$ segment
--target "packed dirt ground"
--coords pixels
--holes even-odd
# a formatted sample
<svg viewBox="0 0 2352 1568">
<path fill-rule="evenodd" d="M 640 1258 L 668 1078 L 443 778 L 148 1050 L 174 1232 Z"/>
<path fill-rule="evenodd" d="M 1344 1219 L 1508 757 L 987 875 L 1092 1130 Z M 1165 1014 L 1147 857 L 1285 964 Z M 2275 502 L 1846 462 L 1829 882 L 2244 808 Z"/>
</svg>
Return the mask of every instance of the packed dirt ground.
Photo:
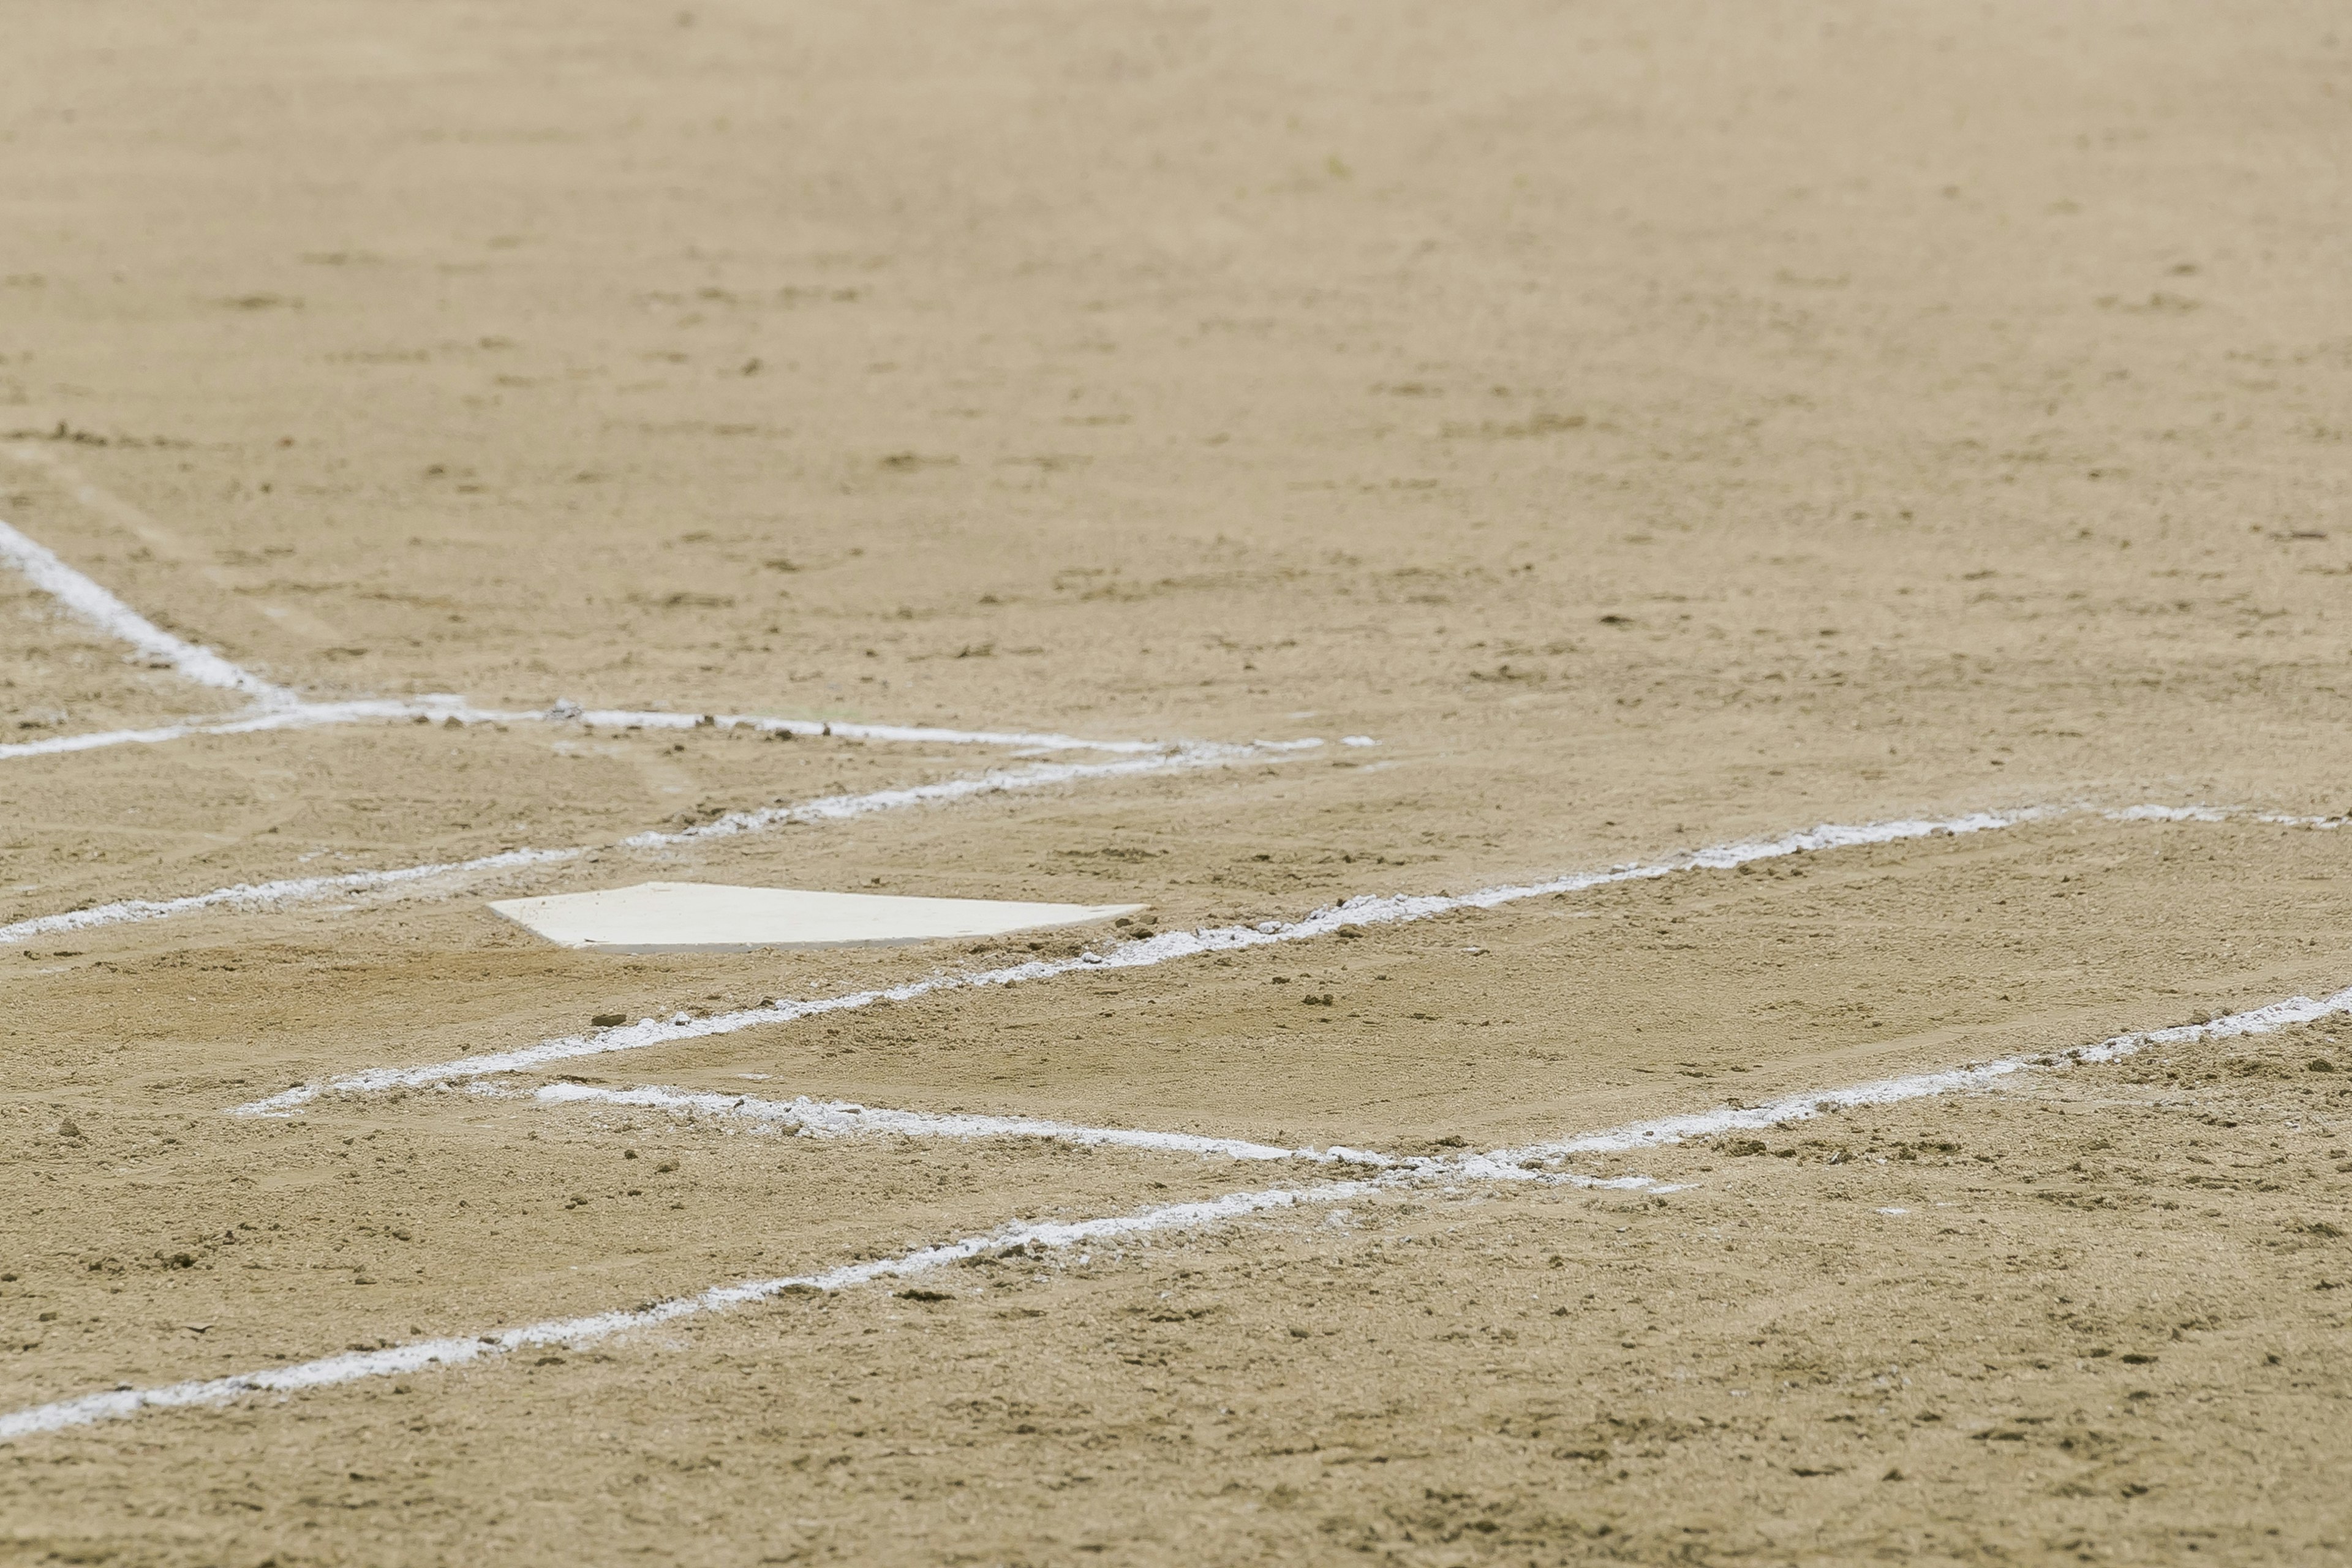
<svg viewBox="0 0 2352 1568">
<path fill-rule="evenodd" d="M 2352 325 L 2343 308 L 2352 31 L 2329 5 L 419 5 L 25 3 L 0 53 L 0 517 L 162 626 L 317 701 L 449 693 L 517 715 L 557 704 L 1188 742 L 1321 742 L 695 839 L 724 815 L 1139 754 L 542 719 L 345 723 L 27 755 L 26 744 L 240 712 L 0 570 L 0 1412 L 637 1306 L 1049 1222 L 1280 1189 L 1299 1197 L 1244 1217 L 971 1261 L 439 1368 L 36 1432 L 0 1443 L 0 1561 L 204 1564 L 498 1562 L 2307 1563 L 2351 1554 L 2352 1016 L 2066 1066 L 2069 1047 L 2352 986 Z M 1675 875 L 1133 970 L 1067 973 L 393 1092 L 329 1092 L 283 1118 L 227 1114 L 289 1085 L 1098 949 L 1142 932 L 1286 921 L 1357 894 L 1463 892 L 1813 826 L 2038 807 L 2035 820 Z M 542 945 L 483 901 L 659 879 L 1151 905 L 1143 927 L 914 948 L 620 957 Z M 1411 1173 L 1007 1137 L 809 1137 L 715 1107 L 740 1095 L 1049 1120 L 1456 1162 Z M 1465 1176 L 1463 1154 L 1999 1059 L 2027 1065 L 1990 1084 L 1546 1166 L 1641 1187 Z M 466 861 L 526 847 L 573 857 L 26 935 L 44 916 L 254 883 Z M 536 1090 L 719 1095 L 690 1114 Z"/>
</svg>

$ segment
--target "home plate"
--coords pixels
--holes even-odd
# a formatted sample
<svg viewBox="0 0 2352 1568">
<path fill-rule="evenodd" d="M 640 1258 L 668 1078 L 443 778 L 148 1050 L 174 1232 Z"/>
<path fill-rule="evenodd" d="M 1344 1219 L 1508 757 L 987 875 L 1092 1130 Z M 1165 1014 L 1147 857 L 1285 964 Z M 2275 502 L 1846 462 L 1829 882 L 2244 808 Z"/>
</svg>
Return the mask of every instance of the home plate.
<svg viewBox="0 0 2352 1568">
<path fill-rule="evenodd" d="M 1097 921 L 1142 910 L 1142 903 L 1103 906 L 849 894 L 799 889 L 674 882 L 652 882 L 604 891 L 493 901 L 490 910 L 562 946 L 625 953 L 743 951 L 764 948 L 807 948 L 989 936 Z"/>
</svg>

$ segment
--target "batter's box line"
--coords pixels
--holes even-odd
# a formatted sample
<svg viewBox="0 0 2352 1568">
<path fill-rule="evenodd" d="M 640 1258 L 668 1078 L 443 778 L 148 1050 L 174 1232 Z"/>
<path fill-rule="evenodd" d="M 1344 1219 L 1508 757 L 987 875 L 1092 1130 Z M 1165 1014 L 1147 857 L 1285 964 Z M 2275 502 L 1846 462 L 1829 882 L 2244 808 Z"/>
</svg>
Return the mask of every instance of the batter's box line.
<svg viewBox="0 0 2352 1568">
<path fill-rule="evenodd" d="M 362 1094 L 409 1089 L 538 1068 L 561 1061 L 651 1048 L 942 994 L 1155 966 L 1204 954 L 1231 952 L 1317 939 L 1340 931 L 1412 922 L 1459 910 L 1493 909 L 1517 902 L 1700 870 L 1720 870 L 1802 853 L 1990 832 L 2098 810 L 2088 805 L 2045 805 L 1928 819 L 1904 819 L 1855 825 L 1828 824 L 1773 838 L 1721 844 L 1601 871 L 1575 873 L 1536 883 L 1506 885 L 1466 894 L 1360 896 L 1314 911 L 1301 920 L 1164 932 L 1066 959 L 1038 960 L 982 972 L 938 974 L 892 986 L 803 1000 L 776 1000 L 758 1006 L 700 1017 L 683 1013 L 423 1066 L 371 1068 L 321 1081 L 306 1082 L 231 1110 L 236 1115 L 287 1115 L 325 1094 Z M 2117 822 L 2221 822 L 2232 814 L 2216 807 L 2142 805 L 2097 814 Z M 2343 820 L 2293 818 L 2273 813 L 2254 816 L 2258 821 L 2333 827 Z"/>
<path fill-rule="evenodd" d="M 452 693 L 413 698 L 316 701 L 235 664 L 215 650 L 166 631 L 37 542 L 0 520 L 0 559 L 89 625 L 131 646 L 145 662 L 173 669 L 194 683 L 253 698 L 249 710 L 217 719 L 192 719 L 159 726 L 75 734 L 0 744 L 0 760 L 70 753 L 126 744 L 155 744 L 196 736 L 224 736 L 365 722 L 428 721 L 468 726 L 506 723 L 579 723 L 590 726 L 674 730 L 744 728 L 762 732 L 894 742 L 1002 746 L 1032 752 L 1079 750 L 1138 753 L 1161 751 L 1171 742 L 1136 740 L 1103 741 L 1052 732 L 872 724 L 730 713 L 587 708 L 564 700 L 541 710 L 484 708 Z M 1359 735 L 1348 743 L 1372 743 Z"/>
<path fill-rule="evenodd" d="M 1740 1131 L 1780 1128 L 1832 1112 L 1983 1089 L 2031 1068 L 2105 1064 L 2156 1047 L 2255 1035 L 2352 1012 L 2352 986 L 2319 1000 L 2299 995 L 2211 1021 L 2125 1034 L 2056 1053 L 2018 1057 L 1774 1097 L 1764 1101 L 1633 1122 L 1595 1132 L 1460 1156 L 1398 1156 L 1348 1145 L 1290 1148 L 1246 1140 L 1172 1131 L 1085 1126 L 1034 1118 L 880 1109 L 849 1101 L 783 1100 L 648 1086 L 618 1089 L 566 1081 L 542 1085 L 530 1097 L 540 1105 L 593 1105 L 741 1119 L 809 1137 L 880 1136 L 973 1140 L 1028 1137 L 1093 1148 L 1117 1148 L 1260 1161 L 1351 1164 L 1426 1179 L 1517 1180 L 1546 1173 L 1583 1185 L 1672 1191 L 1646 1176 L 1597 1178 L 1566 1172 L 1563 1163 L 1577 1156 L 1628 1153 Z"/>
<path fill-rule="evenodd" d="M 1726 1107 L 1444 1163 L 1447 1170 L 1396 1173 L 1307 1187 L 1257 1190 L 1076 1222 L 1015 1222 L 990 1233 L 818 1273 L 734 1282 L 643 1307 L 541 1322 L 469 1338 L 426 1339 L 219 1378 L 90 1394 L 0 1415 L 0 1443 L 155 1411 L 226 1405 L 269 1393 L 282 1395 L 488 1360 L 524 1350 L 587 1344 L 627 1332 L 763 1302 L 796 1292 L 833 1293 L 887 1279 L 910 1278 L 989 1254 L 1015 1250 L 1052 1251 L 1169 1231 L 1202 1229 L 1275 1211 L 1370 1199 L 1433 1182 L 1545 1179 L 1527 1167 L 1577 1152 L 1658 1147 L 1732 1131 L 1782 1126 L 1838 1110 L 1883 1105 L 1979 1089 L 2035 1068 L 2063 1068 L 2116 1061 L 2150 1047 L 2242 1037 L 2352 1012 L 2352 986 L 2322 1000 L 2296 997 L 2212 1021 L 2121 1036 L 2075 1049 L 1791 1096 L 1758 1107 Z"/>
<path fill-rule="evenodd" d="M 617 1089 L 568 1081 L 541 1086 L 530 1096 L 535 1104 L 659 1110 L 675 1116 L 741 1119 L 767 1131 L 817 1140 L 889 1137 L 959 1141 L 1036 1140 L 1090 1149 L 1110 1149 L 1254 1162 L 1284 1162 L 1350 1166 L 1430 1180 L 1548 1180 L 1598 1189 L 1671 1192 L 1678 1189 L 1642 1175 L 1599 1177 L 1564 1171 L 1538 1172 L 1520 1163 L 1486 1155 L 1449 1156 L 1402 1155 L 1344 1145 L 1288 1147 L 1249 1140 L 1157 1130 L 1080 1125 L 1042 1118 L 962 1112 L 935 1113 L 797 1097 L 791 1100 L 647 1086 Z M 473 1092 L 502 1092 L 477 1084 Z"/>
<path fill-rule="evenodd" d="M 192 720 L 147 728 L 79 733 L 0 744 L 0 760 L 74 753 L 127 744 L 154 744 L 189 738 L 313 729 L 363 722 L 425 722 L 472 726 L 528 723 L 568 724 L 682 731 L 709 728 L 887 742 L 999 746 L 1021 754 L 1070 751 L 1134 753 L 1157 752 L 1186 742 L 1161 741 L 1105 741 L 1049 732 L 963 730 L 782 718 L 764 715 L 583 708 L 566 701 L 541 710 L 483 709 L 455 694 L 431 694 L 416 698 L 311 701 L 262 707 L 220 720 Z M 1371 737 L 1347 737 L 1348 745 L 1375 745 Z"/>
<path fill-rule="evenodd" d="M 785 805 L 728 814 L 686 829 L 644 832 L 604 845 L 541 848 L 520 847 L 464 860 L 239 884 L 175 898 L 127 900 L 0 924 L 0 947 L 114 925 L 163 920 L 208 911 L 261 912 L 344 895 L 430 888 L 434 883 L 572 863 L 602 852 L 669 849 L 756 834 L 792 825 L 822 825 L 909 807 L 950 805 L 992 795 L 1023 794 L 1068 784 L 1103 782 L 1260 762 L 1276 763 L 1320 747 L 1321 741 L 1311 739 L 1231 745 L 1196 742 L 1145 756 L 1104 763 L 1045 763 L 860 794 L 825 796 Z"/>
</svg>

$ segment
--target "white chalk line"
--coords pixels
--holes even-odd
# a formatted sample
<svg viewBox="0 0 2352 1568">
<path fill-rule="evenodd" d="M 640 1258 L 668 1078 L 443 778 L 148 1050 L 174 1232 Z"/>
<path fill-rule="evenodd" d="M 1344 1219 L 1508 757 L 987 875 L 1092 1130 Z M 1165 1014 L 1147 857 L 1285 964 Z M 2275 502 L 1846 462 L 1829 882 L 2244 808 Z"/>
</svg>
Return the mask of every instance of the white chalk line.
<svg viewBox="0 0 2352 1568">
<path fill-rule="evenodd" d="M 0 559 L 89 624 L 201 685 L 238 691 L 257 700 L 254 709 L 231 716 L 0 744 L 0 760 L 67 753 L 126 744 L 153 744 L 191 737 L 421 719 L 463 725 L 548 722 L 677 730 L 709 727 L 897 742 L 992 745 L 1032 751 L 1090 750 L 1119 752 L 1160 751 L 1163 742 L 1098 741 L 1058 733 L 853 723 L 737 714 L 584 708 L 567 700 L 542 710 L 485 709 L 452 694 L 431 694 L 410 700 L 309 700 L 233 663 L 215 650 L 163 631 L 85 574 L 67 564 L 49 549 L 0 520 Z M 1348 744 L 1366 743 L 1370 738 L 1351 736 Z"/>
<path fill-rule="evenodd" d="M 2320 1000 L 2298 996 L 2209 1022 L 2124 1035 L 2067 1051 L 1790 1096 L 1758 1107 L 1737 1107 L 1640 1122 L 1550 1142 L 1418 1165 L 1412 1171 L 1310 1187 L 1256 1191 L 1084 1221 L 1010 1224 L 992 1233 L 815 1274 L 739 1282 L 633 1310 L 553 1320 L 484 1336 L 423 1340 L 375 1351 L 345 1352 L 289 1366 L 144 1389 L 115 1389 L 0 1415 L 0 1443 L 153 1410 L 223 1405 L 261 1394 L 289 1394 L 471 1363 L 537 1346 L 585 1344 L 630 1331 L 763 1301 L 793 1290 L 837 1291 L 885 1279 L 908 1277 L 990 1252 L 1032 1246 L 1052 1249 L 1165 1230 L 1202 1228 L 1271 1210 L 1371 1197 L 1395 1189 L 1401 1179 L 1543 1179 L 1526 1167 L 1581 1154 L 1659 1147 L 1730 1131 L 1781 1126 L 1838 1110 L 1881 1105 L 1978 1089 L 2036 1067 L 2060 1068 L 2116 1061 L 2151 1047 L 2254 1035 L 2352 1012 L 2352 986 Z"/>
<path fill-rule="evenodd" d="M 1979 1089 L 2032 1068 L 2057 1068 L 2116 1062 L 2152 1047 L 2262 1034 L 2352 1012 L 2352 986 L 2318 999 L 2299 995 L 2207 1022 L 2119 1035 L 2088 1046 L 1873 1081 L 1841 1089 L 1788 1095 L 1752 1107 L 1727 1106 L 1706 1112 L 1659 1119 L 1563 1140 L 1493 1152 L 1487 1158 L 1513 1164 L 1549 1163 L 1583 1153 L 1616 1153 L 1664 1146 L 1732 1131 L 1764 1130 L 1839 1110 L 1897 1103 Z"/>
<path fill-rule="evenodd" d="M 87 732 L 0 744 L 0 760 L 70 753 L 126 744 L 154 744 L 193 737 L 320 728 L 362 722 L 426 721 L 460 724 L 568 723 L 679 731 L 707 728 L 891 742 L 1003 746 L 1028 752 L 1081 750 L 1129 753 L 1156 751 L 1169 742 L 1151 741 L 1105 741 L 1050 732 L 965 730 L 782 718 L 763 715 L 583 708 L 561 702 L 544 710 L 498 710 L 480 707 L 454 695 L 436 694 L 412 699 L 368 699 L 311 702 L 289 695 L 287 704 L 253 710 L 220 720 L 191 720 L 147 728 Z"/>
<path fill-rule="evenodd" d="M 214 651 L 163 630 L 87 575 L 68 565 L 51 551 L 0 520 L 0 559 L 77 616 L 198 685 L 239 692 L 272 708 L 299 703 L 297 694 L 234 664 Z"/>
<path fill-rule="evenodd" d="M 470 1363 L 534 1347 L 585 1344 L 628 1331 L 760 1302 L 798 1290 L 834 1292 L 879 1280 L 913 1276 L 991 1252 L 1035 1246 L 1055 1251 L 1090 1242 L 1223 1223 L 1259 1212 L 1369 1196 L 1376 1184 L 1352 1180 L 1307 1189 L 1240 1193 L 1201 1202 L 1162 1205 L 1114 1216 L 1074 1222 L 1015 1223 L 988 1234 L 814 1274 L 737 1282 L 639 1308 L 547 1321 L 479 1337 L 422 1340 L 372 1352 L 350 1352 L 292 1365 L 141 1390 L 115 1390 L 0 1415 L 0 1442 L 160 1409 L 224 1405 L 258 1394 L 289 1394 Z"/>
<path fill-rule="evenodd" d="M 769 1300 L 793 1290 L 836 1291 L 889 1278 L 905 1278 L 990 1252 L 1034 1247 L 1058 1250 L 1088 1242 L 1220 1224 L 1255 1213 L 1371 1196 L 1405 1178 L 1568 1182 L 1580 1186 L 1675 1191 L 1642 1177 L 1601 1179 L 1537 1173 L 1516 1167 L 1483 1170 L 1479 1160 L 1397 1159 L 1356 1150 L 1294 1151 L 1238 1141 L 1073 1126 L 1032 1119 L 928 1116 L 803 1101 L 774 1109 L 821 1135 L 886 1130 L 908 1135 L 1051 1137 L 1098 1146 L 1145 1148 L 1255 1160 L 1304 1158 L 1321 1163 L 1369 1164 L 1391 1170 L 1382 1178 L 1235 1194 L 1078 1222 L 1015 1222 L 987 1234 L 815 1274 L 739 1282 L 640 1308 L 546 1321 L 490 1335 L 418 1341 L 371 1352 L 349 1352 L 285 1367 L 141 1390 L 114 1390 L 0 1415 L 0 1442 L 163 1409 L 223 1405 L 256 1394 L 293 1393 L 469 1363 L 528 1348 L 587 1343 L 626 1331 Z M 596 1100 L 669 1110 L 705 1110 L 702 1100 L 724 1100 L 727 1109 L 742 1113 L 741 1099 L 651 1090 L 596 1092 L 584 1086 L 549 1086 L 538 1098 Z M 863 1123 L 888 1120 L 887 1129 Z"/>
<path fill-rule="evenodd" d="M 1033 791 L 1066 784 L 1118 779 L 1285 758 L 1321 745 L 1318 740 L 1228 744 L 1192 743 L 1141 757 L 1100 763 L 1044 763 L 922 784 L 818 798 L 793 805 L 731 813 L 686 829 L 639 833 L 609 845 L 509 850 L 470 859 L 234 885 L 197 894 L 163 900 L 129 900 L 0 924 L 0 946 L 120 924 L 162 920 L 211 910 L 257 912 L 353 893 L 362 893 L 574 861 L 604 849 L 656 850 L 771 830 L 788 825 L 817 825 L 914 806 L 948 805 L 987 795 Z"/>
<path fill-rule="evenodd" d="M 1358 1165 L 1428 1178 L 1516 1180 L 1579 1154 L 1628 1153 L 1736 1131 L 1772 1129 L 1838 1110 L 1898 1103 L 1979 1089 L 2034 1068 L 2055 1068 L 2115 1062 L 2147 1048 L 2259 1034 L 2352 1012 L 2352 986 L 2324 998 L 2293 997 L 2210 1021 L 2111 1037 L 2093 1045 L 1779 1097 L 1768 1101 L 1636 1122 L 1565 1139 L 1458 1156 L 1398 1156 L 1345 1145 L 1296 1148 L 1192 1133 L 1086 1126 L 1037 1118 L 913 1111 L 797 1097 L 788 1101 L 652 1086 L 618 1089 L 570 1082 L 543 1085 L 531 1097 L 541 1105 L 596 1104 L 744 1119 L 811 1138 L 877 1135 L 971 1139 L 1030 1136 L 1089 1147 L 1112 1147 L 1255 1161 L 1297 1161 Z M 1578 1184 L 1664 1191 L 1652 1177 L 1576 1178 Z"/>
<path fill-rule="evenodd" d="M 1036 1139 L 1087 1148 L 1108 1148 L 1250 1162 L 1289 1162 L 1363 1167 L 1422 1179 L 1550 1180 L 1592 1188 L 1673 1191 L 1646 1176 L 1591 1177 L 1578 1173 L 1532 1172 L 1525 1164 L 1484 1155 L 1429 1156 L 1394 1155 L 1346 1145 L 1288 1147 L 1244 1140 L 1165 1131 L 1080 1125 L 1036 1117 L 923 1112 L 797 1097 L 790 1100 L 646 1086 L 622 1089 L 562 1081 L 540 1087 L 530 1098 L 541 1105 L 591 1105 L 745 1120 L 761 1128 L 811 1139 L 879 1137 L 955 1140 Z"/>
<path fill-rule="evenodd" d="M 373 1093 L 527 1070 L 560 1061 L 659 1047 L 945 993 L 1034 982 L 1072 973 L 1144 968 L 1196 956 L 1316 939 L 1343 929 L 1410 922 L 1465 909 L 1481 909 L 1700 869 L 1721 869 L 1805 852 L 1992 831 L 2056 818 L 2085 807 L 2038 806 L 2006 812 L 1981 812 L 1938 819 L 1906 819 L 1859 825 L 1825 825 L 1774 838 L 1718 845 L 1601 871 L 1576 873 L 1538 883 L 1503 886 L 1465 895 L 1361 896 L 1316 910 L 1296 922 L 1275 921 L 1167 932 L 1066 959 L 1035 961 L 984 972 L 939 974 L 893 986 L 804 1000 L 777 1000 L 759 1006 L 700 1017 L 683 1013 L 424 1066 L 373 1068 L 303 1085 L 232 1109 L 238 1115 L 287 1115 L 325 1093 Z M 2208 808 L 2147 807 L 2110 815 L 2120 820 L 2158 820 L 2147 812 L 2200 811 Z M 2209 820 L 2194 816 L 2162 820 Z"/>
<path fill-rule="evenodd" d="M 1296 1161 L 1392 1168 L 1401 1162 L 1384 1154 L 1345 1148 L 1292 1148 L 1249 1141 L 1160 1131 L 1086 1126 L 1040 1118 L 956 1112 L 934 1113 L 872 1107 L 861 1103 L 796 1097 L 787 1100 L 649 1086 L 615 1089 L 568 1081 L 540 1086 L 531 1098 L 542 1105 L 580 1105 L 661 1110 L 674 1115 L 737 1118 L 770 1130 L 816 1139 L 881 1136 L 970 1141 L 1006 1138 L 1039 1139 L 1088 1148 L 1114 1148 L 1249 1161 Z"/>
<path fill-rule="evenodd" d="M 1571 875 L 1536 884 L 1498 887 L 1466 895 L 1361 896 L 1315 911 L 1297 922 L 1276 921 L 1165 932 L 1066 959 L 1040 960 L 978 973 L 944 973 L 892 986 L 800 1001 L 777 1000 L 759 1006 L 701 1017 L 684 1014 L 538 1042 L 530 1046 L 417 1067 L 373 1068 L 319 1083 L 304 1084 L 233 1109 L 232 1114 L 286 1114 L 326 1092 L 358 1093 L 429 1087 L 437 1083 L 523 1070 L 558 1061 L 674 1044 L 948 992 L 1013 984 L 1076 973 L 1101 973 L 1153 966 L 1184 958 L 1308 940 L 1345 929 L 1416 921 L 1462 909 L 1483 908 L 1707 867 L 1722 868 L 1812 849 L 1996 829 L 2048 814 L 2044 807 L 2024 813 L 1982 814 L 1943 819 L 1822 826 L 1771 840 L 1717 846 L 1653 863 Z"/>
<path fill-rule="evenodd" d="M 400 717 L 406 705 L 387 700 L 330 704 L 296 702 L 287 706 L 256 709 L 221 720 L 191 720 L 145 728 L 68 734 L 0 744 L 0 760 L 67 754 L 125 744 L 153 744 L 201 735 L 225 735 L 319 727 L 325 724 Z"/>
</svg>

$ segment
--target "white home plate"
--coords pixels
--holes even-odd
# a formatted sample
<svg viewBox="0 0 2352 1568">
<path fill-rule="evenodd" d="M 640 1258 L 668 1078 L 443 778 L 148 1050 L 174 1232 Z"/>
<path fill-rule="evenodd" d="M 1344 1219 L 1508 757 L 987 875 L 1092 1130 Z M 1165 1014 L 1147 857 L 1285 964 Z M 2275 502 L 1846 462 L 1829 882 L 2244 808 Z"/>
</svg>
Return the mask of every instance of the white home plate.
<svg viewBox="0 0 2352 1568">
<path fill-rule="evenodd" d="M 1140 903 L 1106 906 L 864 895 L 794 889 L 674 882 L 651 882 L 604 891 L 495 901 L 488 908 L 553 942 L 571 947 L 637 953 L 893 943 L 985 936 L 1097 921 L 1142 910 Z"/>
</svg>

